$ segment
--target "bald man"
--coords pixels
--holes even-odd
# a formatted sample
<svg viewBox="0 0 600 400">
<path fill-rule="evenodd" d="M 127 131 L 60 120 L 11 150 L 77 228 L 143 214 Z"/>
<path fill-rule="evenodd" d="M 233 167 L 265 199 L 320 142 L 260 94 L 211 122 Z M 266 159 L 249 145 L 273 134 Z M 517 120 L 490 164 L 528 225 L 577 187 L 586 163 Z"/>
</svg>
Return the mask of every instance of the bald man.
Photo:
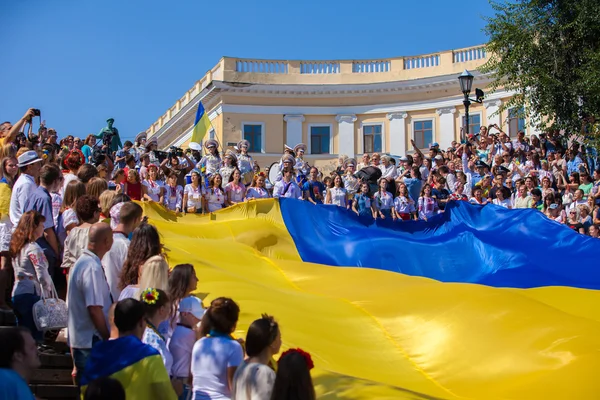
<svg viewBox="0 0 600 400">
<path fill-rule="evenodd" d="M 76 381 L 78 385 L 93 346 L 97 341 L 109 339 L 108 311 L 113 301 L 101 262 L 102 257 L 110 250 L 113 242 L 112 232 L 109 225 L 105 223 L 95 223 L 90 229 L 88 237 L 88 247 L 83 252 L 72 268 L 69 276 L 68 295 L 69 312 L 68 321 L 69 338 L 74 362 L 77 370 Z"/>
</svg>

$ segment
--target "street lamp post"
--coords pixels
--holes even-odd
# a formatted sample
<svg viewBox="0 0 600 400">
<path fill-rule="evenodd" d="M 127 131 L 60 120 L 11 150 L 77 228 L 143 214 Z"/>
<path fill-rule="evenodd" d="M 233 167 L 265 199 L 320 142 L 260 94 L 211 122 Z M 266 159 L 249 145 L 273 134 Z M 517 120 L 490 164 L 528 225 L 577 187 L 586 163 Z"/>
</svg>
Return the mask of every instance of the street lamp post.
<svg viewBox="0 0 600 400">
<path fill-rule="evenodd" d="M 461 90 L 464 96 L 463 104 L 465 108 L 465 123 L 464 130 L 466 137 L 469 133 L 469 108 L 472 102 L 482 103 L 484 95 L 483 91 L 479 89 L 476 89 L 476 99 L 470 99 L 469 97 L 472 87 L 474 77 L 469 71 L 465 70 L 458 78 Z"/>
</svg>

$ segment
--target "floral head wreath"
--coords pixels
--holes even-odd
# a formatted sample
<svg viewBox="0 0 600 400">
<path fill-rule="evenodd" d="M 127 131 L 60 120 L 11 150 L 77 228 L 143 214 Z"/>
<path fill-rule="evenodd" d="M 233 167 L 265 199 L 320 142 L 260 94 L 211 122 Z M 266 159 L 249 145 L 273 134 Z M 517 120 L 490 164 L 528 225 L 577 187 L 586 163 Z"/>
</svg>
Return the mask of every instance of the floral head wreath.
<svg viewBox="0 0 600 400">
<path fill-rule="evenodd" d="M 76 154 L 78 156 L 81 163 L 82 164 L 86 163 L 85 162 L 85 157 L 81 150 L 77 149 L 74 149 L 70 151 L 69 156 L 72 154 Z"/>
<path fill-rule="evenodd" d="M 154 288 L 148 288 L 143 291 L 141 295 L 141 299 L 144 303 L 152 305 L 156 304 L 156 303 L 159 298 L 159 292 Z"/>
<path fill-rule="evenodd" d="M 296 353 L 300 354 L 304 359 L 306 363 L 309 370 L 311 370 L 315 367 L 310 354 L 299 348 L 295 348 L 297 349 L 289 349 L 282 353 L 281 357 L 279 358 L 278 365 L 282 358 L 289 354 Z"/>
</svg>

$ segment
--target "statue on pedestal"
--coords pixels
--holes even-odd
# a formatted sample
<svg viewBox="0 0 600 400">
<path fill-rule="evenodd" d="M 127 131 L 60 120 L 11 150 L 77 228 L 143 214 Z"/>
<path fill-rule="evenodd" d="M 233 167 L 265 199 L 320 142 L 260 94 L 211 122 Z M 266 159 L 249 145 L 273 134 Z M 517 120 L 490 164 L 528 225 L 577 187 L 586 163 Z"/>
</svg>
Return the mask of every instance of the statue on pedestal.
<svg viewBox="0 0 600 400">
<path fill-rule="evenodd" d="M 109 118 L 107 121 L 107 126 L 102 129 L 98 135 L 96 135 L 96 139 L 102 139 L 104 145 L 108 145 L 109 154 L 116 152 L 120 148 L 122 148 L 122 145 L 118 130 L 117 128 L 113 126 L 114 118 Z"/>
</svg>

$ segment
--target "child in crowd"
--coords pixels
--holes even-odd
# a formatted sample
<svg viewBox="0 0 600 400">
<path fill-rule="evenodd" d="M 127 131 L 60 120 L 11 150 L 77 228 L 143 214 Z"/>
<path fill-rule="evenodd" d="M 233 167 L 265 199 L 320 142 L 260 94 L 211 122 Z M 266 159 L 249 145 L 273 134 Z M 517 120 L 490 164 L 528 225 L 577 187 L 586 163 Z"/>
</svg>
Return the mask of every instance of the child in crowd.
<svg viewBox="0 0 600 400">
<path fill-rule="evenodd" d="M 179 381 L 182 385 L 182 392 L 178 399 L 182 400 L 187 400 L 191 390 L 190 368 L 192 360 L 192 351 L 197 339 L 197 332 L 198 326 L 204 314 L 204 310 L 201 300 L 193 296 L 188 296 L 180 301 L 178 309 L 179 315 L 179 320 L 168 342 L 168 348 L 173 357 L 172 374 L 174 380 Z"/>
</svg>

